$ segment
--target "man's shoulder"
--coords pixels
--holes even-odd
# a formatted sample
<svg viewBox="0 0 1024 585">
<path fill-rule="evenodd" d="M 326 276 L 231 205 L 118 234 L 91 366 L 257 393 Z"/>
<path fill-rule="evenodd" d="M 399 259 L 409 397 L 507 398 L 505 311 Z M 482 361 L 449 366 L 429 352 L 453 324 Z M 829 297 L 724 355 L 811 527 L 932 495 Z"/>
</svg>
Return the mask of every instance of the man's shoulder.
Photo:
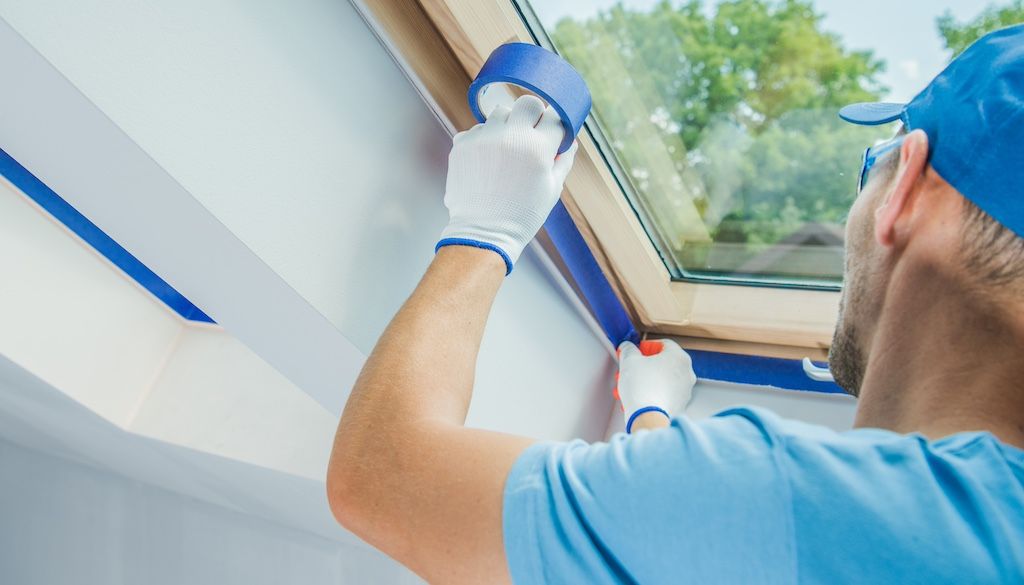
<svg viewBox="0 0 1024 585">
<path fill-rule="evenodd" d="M 745 434 L 756 433 L 754 436 L 779 447 L 787 441 L 797 439 L 812 441 L 842 441 L 844 433 L 823 425 L 783 417 L 770 410 L 754 406 L 738 406 L 723 410 L 707 418 L 693 423 L 720 433 L 736 432 Z M 680 426 L 686 423 L 680 422 Z"/>
<path fill-rule="evenodd" d="M 673 426 L 684 434 L 700 436 L 712 440 L 728 437 L 734 440 L 762 442 L 781 454 L 784 465 L 808 468 L 809 472 L 835 467 L 861 469 L 876 477 L 887 474 L 931 475 L 937 463 L 943 463 L 956 472 L 968 474 L 995 466 L 1024 479 L 1024 451 L 999 441 L 991 433 L 983 431 L 965 432 L 933 440 L 918 433 L 900 433 L 880 428 L 861 428 L 838 430 L 816 424 L 785 418 L 763 408 L 743 406 L 724 410 L 706 419 L 695 421 L 683 418 L 674 421 Z"/>
</svg>

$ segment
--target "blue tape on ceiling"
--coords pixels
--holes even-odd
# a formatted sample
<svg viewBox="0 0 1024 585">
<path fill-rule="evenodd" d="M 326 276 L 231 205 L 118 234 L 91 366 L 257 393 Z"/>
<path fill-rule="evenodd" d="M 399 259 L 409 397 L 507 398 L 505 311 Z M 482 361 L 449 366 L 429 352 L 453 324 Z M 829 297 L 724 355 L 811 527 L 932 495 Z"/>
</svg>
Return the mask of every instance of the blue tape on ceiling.
<svg viewBox="0 0 1024 585">
<path fill-rule="evenodd" d="M 179 315 L 191 321 L 213 323 L 212 319 L 96 226 L 0 148 L 0 174 L 79 237 Z"/>
<path fill-rule="evenodd" d="M 488 85 L 495 83 L 510 83 L 524 88 L 542 97 L 559 115 L 566 132 L 557 152 L 562 153 L 568 149 L 581 129 L 591 109 L 591 95 L 585 81 L 570 64 L 554 53 L 536 45 L 524 43 L 509 43 L 500 46 L 491 54 L 470 86 L 468 93 L 468 99 L 473 115 L 482 123 L 485 117 L 479 106 L 479 97 Z"/>
</svg>

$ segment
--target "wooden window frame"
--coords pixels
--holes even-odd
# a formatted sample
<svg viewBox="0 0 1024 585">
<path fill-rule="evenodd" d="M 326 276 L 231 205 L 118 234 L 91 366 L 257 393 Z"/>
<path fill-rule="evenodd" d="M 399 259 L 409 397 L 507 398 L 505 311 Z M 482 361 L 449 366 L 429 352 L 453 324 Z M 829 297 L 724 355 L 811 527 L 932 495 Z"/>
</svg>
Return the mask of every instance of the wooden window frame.
<svg viewBox="0 0 1024 585">
<path fill-rule="evenodd" d="M 582 131 L 574 168 L 566 181 L 562 200 L 620 299 L 642 332 L 683 337 L 689 347 L 729 352 L 796 358 L 806 356 L 819 360 L 827 354 L 838 312 L 840 292 L 674 281 L 591 136 Z M 535 42 L 510 0 L 353 0 L 362 7 L 427 99 L 459 131 L 475 124 L 465 101 L 469 82 L 495 47 L 510 41 Z"/>
</svg>

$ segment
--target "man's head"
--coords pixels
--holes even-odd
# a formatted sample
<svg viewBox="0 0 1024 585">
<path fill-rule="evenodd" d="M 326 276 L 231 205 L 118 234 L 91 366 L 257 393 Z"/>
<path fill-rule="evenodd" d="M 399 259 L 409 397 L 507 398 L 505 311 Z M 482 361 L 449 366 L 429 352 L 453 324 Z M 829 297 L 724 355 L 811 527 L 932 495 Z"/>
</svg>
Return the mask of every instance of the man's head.
<svg viewBox="0 0 1024 585">
<path fill-rule="evenodd" d="M 856 124 L 880 124 L 902 120 L 904 126 L 893 141 L 868 151 L 860 192 L 848 218 L 845 283 L 839 321 L 830 353 L 830 367 L 838 384 L 858 396 L 872 350 L 876 327 L 891 294 L 899 287 L 904 298 L 928 298 L 929 287 L 939 287 L 999 319 L 1013 299 L 1024 299 L 1024 163 L 1020 149 L 1024 142 L 1024 25 L 990 34 L 968 49 L 909 104 L 858 104 L 842 109 L 841 117 Z"/>
</svg>

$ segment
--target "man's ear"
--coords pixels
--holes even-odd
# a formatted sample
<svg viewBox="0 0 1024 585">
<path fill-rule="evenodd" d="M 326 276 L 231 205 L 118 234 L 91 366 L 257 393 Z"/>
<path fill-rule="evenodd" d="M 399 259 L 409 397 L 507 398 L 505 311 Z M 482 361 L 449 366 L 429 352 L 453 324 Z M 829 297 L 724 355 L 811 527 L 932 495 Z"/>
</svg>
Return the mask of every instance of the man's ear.
<svg viewBox="0 0 1024 585">
<path fill-rule="evenodd" d="M 900 161 L 892 184 L 885 198 L 875 213 L 875 237 L 882 246 L 892 246 L 896 239 L 896 228 L 898 220 L 911 210 L 916 188 L 927 170 L 929 147 L 927 134 L 921 130 L 915 130 L 908 134 L 900 148 Z"/>
</svg>

